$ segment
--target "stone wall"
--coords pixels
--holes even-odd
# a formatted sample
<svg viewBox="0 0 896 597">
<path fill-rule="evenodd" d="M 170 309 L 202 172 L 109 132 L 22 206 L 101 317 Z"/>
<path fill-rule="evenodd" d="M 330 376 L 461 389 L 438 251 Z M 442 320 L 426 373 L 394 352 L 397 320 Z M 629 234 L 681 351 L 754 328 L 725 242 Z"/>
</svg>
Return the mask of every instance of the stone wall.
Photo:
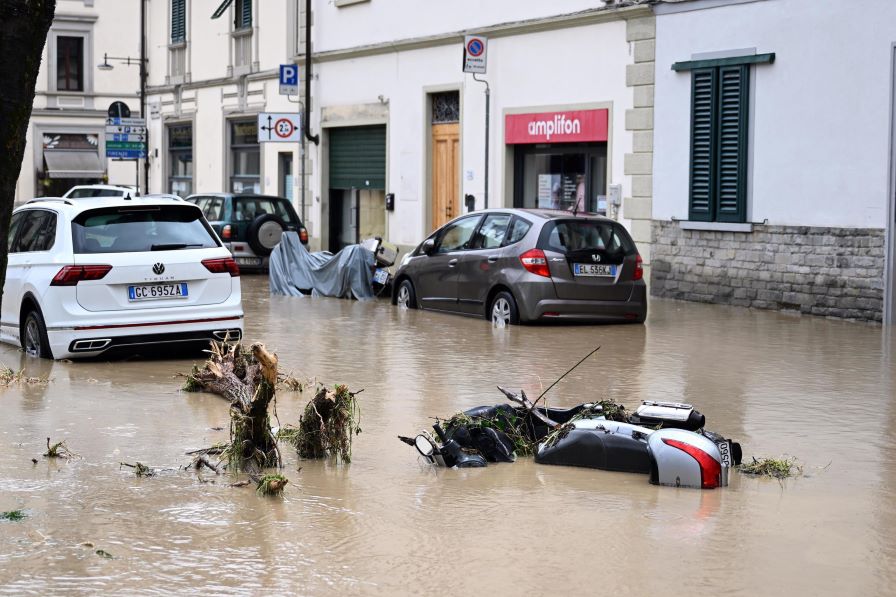
<svg viewBox="0 0 896 597">
<path fill-rule="evenodd" d="M 754 225 L 752 233 L 684 230 L 677 221 L 653 221 L 653 266 L 651 274 L 651 294 L 660 297 L 768 309 L 796 310 L 807 314 L 873 321 L 882 321 L 885 265 L 885 229 L 865 229 Z"/>
</svg>

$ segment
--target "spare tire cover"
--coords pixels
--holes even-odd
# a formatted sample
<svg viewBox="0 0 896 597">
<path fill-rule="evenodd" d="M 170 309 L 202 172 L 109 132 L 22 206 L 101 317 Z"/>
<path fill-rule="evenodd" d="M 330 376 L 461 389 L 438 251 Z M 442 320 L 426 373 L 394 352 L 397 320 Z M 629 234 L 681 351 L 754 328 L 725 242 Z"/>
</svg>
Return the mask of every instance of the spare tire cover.
<svg viewBox="0 0 896 597">
<path fill-rule="evenodd" d="M 273 214 L 261 214 L 251 222 L 247 231 L 247 242 L 252 249 L 257 255 L 266 256 L 270 254 L 273 249 L 280 241 L 286 226 L 281 218 Z"/>
</svg>

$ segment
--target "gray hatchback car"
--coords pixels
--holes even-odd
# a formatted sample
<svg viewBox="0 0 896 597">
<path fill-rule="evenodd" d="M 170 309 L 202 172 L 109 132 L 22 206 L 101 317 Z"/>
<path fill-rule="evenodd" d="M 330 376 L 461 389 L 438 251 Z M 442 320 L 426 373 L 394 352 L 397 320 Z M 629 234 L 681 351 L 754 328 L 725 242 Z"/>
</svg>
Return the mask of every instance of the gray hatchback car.
<svg viewBox="0 0 896 597">
<path fill-rule="evenodd" d="M 498 324 L 566 320 L 600 322 L 619 321 L 644 322 L 647 312 L 647 299 L 641 258 L 628 232 L 614 220 L 590 214 L 575 214 L 563 211 L 524 209 L 492 209 L 463 215 L 433 233 L 412 252 L 406 255 L 396 273 L 392 301 L 402 306 L 454 312 L 487 318 Z"/>
</svg>

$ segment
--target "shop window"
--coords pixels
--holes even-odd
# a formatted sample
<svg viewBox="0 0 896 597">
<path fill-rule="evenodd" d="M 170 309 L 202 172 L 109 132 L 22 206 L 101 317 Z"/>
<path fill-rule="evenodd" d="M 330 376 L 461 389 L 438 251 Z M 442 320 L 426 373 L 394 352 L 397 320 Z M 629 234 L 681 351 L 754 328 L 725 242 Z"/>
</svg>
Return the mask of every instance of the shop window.
<svg viewBox="0 0 896 597">
<path fill-rule="evenodd" d="M 746 222 L 748 110 L 750 77 L 749 64 L 692 69 L 691 137 L 689 211 L 689 219 L 699 221 Z"/>
<path fill-rule="evenodd" d="M 189 124 L 168 126 L 169 185 L 169 192 L 184 197 L 192 194 L 193 186 L 193 127 Z"/>
<path fill-rule="evenodd" d="M 80 92 L 84 91 L 84 38 L 79 36 L 56 36 L 56 90 L 61 91 L 67 91 Z"/>
<path fill-rule="evenodd" d="M 516 162 L 515 207 L 553 209 L 606 214 L 606 143 L 590 144 L 541 144 L 516 146 Z"/>
<path fill-rule="evenodd" d="M 257 141 L 257 120 L 249 121 L 235 121 L 230 123 L 230 191 L 234 193 L 252 192 L 260 194 L 260 150 Z"/>
</svg>

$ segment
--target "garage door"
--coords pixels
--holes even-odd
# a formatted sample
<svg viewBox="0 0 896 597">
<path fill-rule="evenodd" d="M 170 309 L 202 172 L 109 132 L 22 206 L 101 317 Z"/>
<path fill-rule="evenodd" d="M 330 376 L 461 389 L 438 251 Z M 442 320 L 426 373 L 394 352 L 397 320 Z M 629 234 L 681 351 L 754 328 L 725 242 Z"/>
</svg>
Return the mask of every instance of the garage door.
<svg viewBox="0 0 896 597">
<path fill-rule="evenodd" d="M 329 176 L 331 189 L 385 189 L 386 139 L 386 125 L 347 127 L 329 128 Z"/>
</svg>

